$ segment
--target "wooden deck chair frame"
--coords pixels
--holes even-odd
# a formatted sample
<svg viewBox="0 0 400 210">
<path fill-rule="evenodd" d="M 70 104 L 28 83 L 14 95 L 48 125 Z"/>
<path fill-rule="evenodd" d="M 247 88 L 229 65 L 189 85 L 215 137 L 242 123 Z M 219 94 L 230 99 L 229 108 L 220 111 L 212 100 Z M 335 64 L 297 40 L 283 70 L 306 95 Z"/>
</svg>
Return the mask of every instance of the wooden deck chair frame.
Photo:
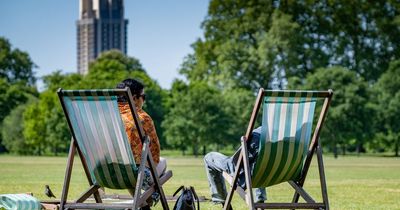
<svg viewBox="0 0 400 210">
<path fill-rule="evenodd" d="M 158 176 L 155 164 L 152 158 L 149 148 L 149 139 L 144 132 L 136 111 L 131 93 L 128 88 L 124 89 L 91 90 L 63 90 L 60 88 L 57 92 L 72 135 L 64 181 L 60 204 L 60 209 L 136 209 L 145 205 L 146 205 L 146 199 L 150 197 L 155 190 L 160 194 L 160 198 L 163 209 L 169 209 L 168 205 L 162 186 L 166 181 L 172 177 L 172 172 L 168 171 L 160 177 Z M 66 107 L 63 97 L 67 94 L 71 95 L 82 96 L 81 94 L 92 93 L 95 92 L 99 93 L 104 92 L 117 96 L 124 96 L 128 99 L 128 103 L 130 107 L 138 132 L 143 144 L 141 159 L 136 182 L 135 192 L 133 198 L 133 203 L 118 203 L 114 204 L 110 203 L 103 203 L 98 190 L 99 190 L 100 186 L 93 183 L 90 174 L 86 160 L 76 140 L 75 132 L 72 126 Z M 67 202 L 69 188 L 74 158 L 76 151 L 80 157 L 82 164 L 90 186 L 86 191 L 79 196 L 79 198 L 72 202 Z M 143 182 L 146 162 L 154 181 L 154 185 L 149 189 L 142 193 L 141 187 Z M 94 196 L 96 203 L 83 203 L 92 195 Z"/>
<path fill-rule="evenodd" d="M 252 190 L 248 190 L 246 191 L 237 184 L 240 169 L 244 169 L 245 175 L 245 182 L 247 189 L 252 189 L 251 176 L 248 157 L 248 152 L 246 144 L 246 140 L 249 139 L 253 129 L 259 109 L 266 92 L 278 92 L 282 93 L 287 92 L 308 92 L 306 91 L 281 91 L 265 90 L 260 88 L 251 116 L 250 121 L 245 136 L 241 136 L 241 150 L 237 161 L 235 173 L 233 177 L 224 171 L 223 176 L 231 186 L 231 189 L 228 194 L 223 209 L 225 210 L 229 209 L 231 204 L 232 198 L 235 191 L 239 194 L 251 210 L 256 209 L 329 209 L 329 205 L 324 168 L 322 156 L 322 149 L 319 142 L 319 137 L 330 103 L 333 94 L 333 90 L 323 91 L 307 91 L 311 92 L 319 98 L 324 98 L 324 100 L 321 111 L 308 148 L 300 178 L 298 181 L 287 181 L 294 188 L 295 192 L 291 203 L 254 203 L 253 192 Z M 318 168 L 323 202 L 316 202 L 303 188 L 304 183 L 315 151 L 317 156 Z M 300 195 L 307 203 L 298 203 Z"/>
</svg>

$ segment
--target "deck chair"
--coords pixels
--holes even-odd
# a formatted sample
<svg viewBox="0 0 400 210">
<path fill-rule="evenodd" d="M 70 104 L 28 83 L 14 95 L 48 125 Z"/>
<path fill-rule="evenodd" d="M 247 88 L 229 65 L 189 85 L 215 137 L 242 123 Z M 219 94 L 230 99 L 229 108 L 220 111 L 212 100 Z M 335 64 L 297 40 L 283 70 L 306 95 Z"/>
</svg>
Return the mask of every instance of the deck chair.
<svg viewBox="0 0 400 210">
<path fill-rule="evenodd" d="M 60 209 L 136 209 L 146 205 L 146 199 L 150 197 L 155 190 L 159 193 L 163 209 L 169 209 L 162 186 L 172 175 L 172 171 L 168 171 L 160 177 L 157 173 L 152 157 L 149 150 L 149 139 L 144 133 L 135 108 L 130 91 L 127 87 L 127 89 L 88 90 L 58 90 L 58 95 L 72 135 L 60 205 Z M 138 132 L 143 144 L 141 159 L 141 164 L 137 166 L 134 159 L 122 119 L 120 115 L 117 101 L 118 97 L 123 97 L 127 98 Z M 68 193 L 75 152 L 78 152 L 86 175 L 90 186 L 86 191 L 81 194 L 79 198 L 72 202 L 67 202 Z M 122 203 L 117 204 L 103 203 L 98 191 L 100 187 L 104 187 L 114 189 L 131 189 L 135 191 L 133 197 L 133 203 Z M 142 192 L 141 187 L 143 182 L 146 163 L 149 168 L 154 184 L 150 189 Z M 92 195 L 94 196 L 96 203 L 83 203 Z"/>
<path fill-rule="evenodd" d="M 227 173 L 223 173 L 224 178 L 230 183 L 231 188 L 224 205 L 224 209 L 228 209 L 235 191 L 242 197 L 251 209 L 329 209 L 329 205 L 323 163 L 321 147 L 319 141 L 320 132 L 333 94 L 332 90 L 324 91 L 286 91 L 264 90 L 260 88 L 252 113 L 246 134 L 241 139 L 241 149 L 238 158 L 235 172 L 233 177 Z M 295 191 L 292 202 L 288 203 L 254 203 L 252 188 L 268 187 L 283 182 L 287 182 L 293 187 Z M 323 202 L 316 202 L 303 188 L 303 187 L 312 158 L 315 151 L 317 155 L 318 166 Z M 250 171 L 246 141 L 250 138 L 261 104 L 263 108 L 262 115 L 262 122 L 258 156 L 255 163 L 253 171 Z M 320 113 L 319 118 L 314 130 L 312 132 L 314 114 L 316 107 L 316 102 L 321 99 L 323 100 Z M 244 170 L 245 177 L 246 190 L 237 185 L 239 170 Z M 303 203 L 298 203 L 299 195 L 307 202 Z"/>
</svg>

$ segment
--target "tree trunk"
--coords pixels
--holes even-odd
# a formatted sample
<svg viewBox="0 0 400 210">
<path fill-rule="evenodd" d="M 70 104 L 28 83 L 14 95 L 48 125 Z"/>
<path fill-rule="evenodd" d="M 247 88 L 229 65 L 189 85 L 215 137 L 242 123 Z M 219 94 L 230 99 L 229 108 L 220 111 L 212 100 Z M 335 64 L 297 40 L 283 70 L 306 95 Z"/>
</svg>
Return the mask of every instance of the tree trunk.
<svg viewBox="0 0 400 210">
<path fill-rule="evenodd" d="M 206 147 L 207 146 L 203 145 L 203 156 L 207 155 L 206 154 Z"/>
<path fill-rule="evenodd" d="M 338 157 L 338 149 L 336 139 L 334 135 L 331 135 L 333 140 L 332 143 L 334 158 L 337 159 Z"/>
<path fill-rule="evenodd" d="M 335 160 L 336 159 L 338 158 L 338 149 L 336 144 L 334 144 L 333 151 Z"/>
<path fill-rule="evenodd" d="M 395 156 L 398 157 L 399 155 L 399 151 L 400 141 L 400 137 L 397 137 L 397 140 L 395 144 Z"/>
<path fill-rule="evenodd" d="M 344 144 L 342 144 L 342 155 L 345 156 L 346 154 L 346 145 Z"/>
<path fill-rule="evenodd" d="M 196 157 L 198 157 L 198 147 L 195 143 L 195 145 L 193 145 L 193 155 Z"/>
<path fill-rule="evenodd" d="M 38 156 L 41 156 L 42 151 L 41 150 L 41 145 L 39 143 L 38 148 Z"/>
</svg>

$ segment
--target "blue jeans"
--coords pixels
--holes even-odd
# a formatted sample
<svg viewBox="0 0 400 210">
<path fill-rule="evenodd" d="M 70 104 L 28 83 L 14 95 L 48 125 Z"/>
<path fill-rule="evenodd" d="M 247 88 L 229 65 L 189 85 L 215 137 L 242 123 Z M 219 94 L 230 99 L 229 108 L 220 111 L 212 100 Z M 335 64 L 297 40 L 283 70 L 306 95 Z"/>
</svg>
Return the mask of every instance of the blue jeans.
<svg viewBox="0 0 400 210">
<path fill-rule="evenodd" d="M 222 175 L 223 171 L 227 172 L 233 176 L 235 169 L 232 157 L 229 157 L 217 152 L 209 152 L 204 158 L 205 166 L 209 184 L 211 192 L 212 201 L 218 203 L 224 203 L 227 195 L 227 192 L 224 179 Z M 262 202 L 266 200 L 266 192 L 265 188 L 257 188 L 254 190 L 255 194 L 255 202 Z"/>
</svg>

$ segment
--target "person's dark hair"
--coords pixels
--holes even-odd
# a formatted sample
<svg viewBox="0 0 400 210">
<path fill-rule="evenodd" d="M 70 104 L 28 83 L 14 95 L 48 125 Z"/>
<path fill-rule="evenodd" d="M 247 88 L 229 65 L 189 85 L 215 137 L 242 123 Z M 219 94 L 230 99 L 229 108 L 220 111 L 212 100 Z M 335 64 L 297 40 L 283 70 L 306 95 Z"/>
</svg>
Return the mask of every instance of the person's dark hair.
<svg viewBox="0 0 400 210">
<path fill-rule="evenodd" d="M 118 89 L 124 89 L 127 87 L 129 88 L 131 93 L 133 97 L 142 95 L 141 94 L 143 89 L 144 89 L 144 85 L 139 81 L 134 79 L 129 78 L 124 80 L 115 87 Z M 119 97 L 118 100 L 120 102 L 127 102 L 127 98 L 123 97 Z"/>
</svg>

